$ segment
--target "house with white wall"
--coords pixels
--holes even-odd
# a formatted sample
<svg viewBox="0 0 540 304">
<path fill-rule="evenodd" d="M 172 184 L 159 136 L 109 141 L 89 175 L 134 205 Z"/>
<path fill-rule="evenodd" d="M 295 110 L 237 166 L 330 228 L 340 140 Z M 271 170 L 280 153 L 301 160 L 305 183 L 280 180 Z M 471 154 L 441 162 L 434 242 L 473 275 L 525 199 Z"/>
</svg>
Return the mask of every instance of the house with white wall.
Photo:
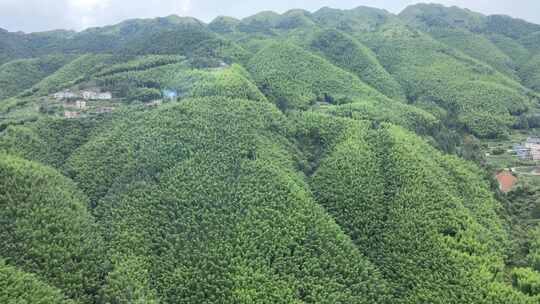
<svg viewBox="0 0 540 304">
<path fill-rule="evenodd" d="M 86 100 L 108 100 L 112 99 L 112 93 L 110 92 L 99 92 L 92 90 L 84 90 L 86 91 L 82 91 L 81 94 L 82 98 Z"/>
<path fill-rule="evenodd" d="M 533 137 L 529 137 L 524 145 L 526 148 L 530 150 L 530 158 L 535 161 L 540 161 L 540 138 Z"/>
<path fill-rule="evenodd" d="M 65 90 L 65 91 L 58 92 L 53 94 L 53 97 L 58 100 L 71 99 L 80 97 L 79 96 L 79 95 L 69 90 Z"/>
</svg>

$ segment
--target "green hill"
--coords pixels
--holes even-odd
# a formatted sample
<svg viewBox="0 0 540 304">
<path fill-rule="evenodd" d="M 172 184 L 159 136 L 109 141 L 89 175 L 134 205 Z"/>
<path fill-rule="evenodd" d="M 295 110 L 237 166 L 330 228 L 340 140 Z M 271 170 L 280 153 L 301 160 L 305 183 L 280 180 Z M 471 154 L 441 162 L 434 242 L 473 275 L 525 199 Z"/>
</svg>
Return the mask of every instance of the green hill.
<svg viewBox="0 0 540 304">
<path fill-rule="evenodd" d="M 539 212 L 534 176 L 518 174 L 518 183 L 507 195 L 499 189 L 493 175 L 503 168 L 534 164 L 508 151 L 517 143 L 539 135 L 540 69 L 540 26 L 506 16 L 487 16 L 456 7 L 422 4 L 410 6 L 399 14 L 365 6 L 347 10 L 325 8 L 312 12 L 296 8 L 283 13 L 265 11 L 243 19 L 220 16 L 208 24 L 191 17 L 172 16 L 149 19 L 135 19 L 79 32 L 11 33 L 0 29 L 0 303 L 118 304 L 123 303 L 260 303 L 535 304 L 540 298 L 540 230 L 534 229 Z M 64 98 L 54 93 L 69 89 L 75 96 Z"/>
<path fill-rule="evenodd" d="M 508 55 L 504 53 L 494 44 L 489 39 L 483 32 L 487 26 L 487 17 L 470 11 L 457 8 L 458 7 L 447 8 L 443 6 L 431 5 L 420 5 L 412 6 L 403 11 L 399 16 L 408 23 L 420 28 L 428 33 L 436 39 L 463 52 L 468 55 L 480 61 L 486 62 L 499 71 L 515 79 L 517 66 Z"/>
<path fill-rule="evenodd" d="M 35 273 L 46 282 L 60 289 L 72 298 L 90 304 L 96 296 L 100 285 L 100 279 L 104 273 L 103 244 L 92 216 L 87 209 L 87 200 L 71 181 L 54 170 L 45 166 L 3 154 L 0 160 L 0 183 L 2 190 L 0 197 L 2 204 L 0 211 L 0 238 L 1 242 L 0 256 L 10 265 L 15 265 L 28 272 Z"/>
<path fill-rule="evenodd" d="M 400 17 L 408 22 L 413 24 L 418 27 L 431 28 L 436 28 L 440 27 L 453 29 L 454 28 L 460 28 L 474 31 L 485 27 L 486 22 L 486 18 L 484 15 L 454 6 L 452 7 L 447 7 L 443 5 L 435 4 L 422 4 L 412 5 L 408 7 L 399 14 Z"/>
<path fill-rule="evenodd" d="M 45 32 L 26 34 L 20 32 L 12 33 L 0 28 L 0 65 L 13 60 L 35 57 L 41 57 L 47 55 L 61 52 L 57 47 L 63 41 L 75 33 L 74 32 L 61 30 Z"/>
<path fill-rule="evenodd" d="M 21 93 L 25 90 L 30 88 L 37 83 L 57 70 L 70 61 L 70 57 L 58 56 L 47 56 L 47 57 L 32 59 L 24 59 L 12 61 L 0 66 L 0 87 L 3 89 L 0 92 L 0 100 L 2 100 L 16 95 Z"/>
<path fill-rule="evenodd" d="M 272 104 L 222 98 L 205 98 L 189 100 L 146 113 L 134 113 L 118 122 L 115 126 L 78 149 L 68 162 L 69 173 L 96 204 L 112 251 L 121 256 L 133 255 L 142 257 L 156 289 L 166 302 L 173 303 L 187 298 L 190 302 L 218 303 L 243 301 L 288 303 L 297 301 L 320 302 L 380 302 L 385 296 L 384 283 L 373 267 L 358 252 L 327 214 L 315 204 L 300 176 L 294 172 L 291 143 L 287 141 L 287 122 Z M 147 122 L 139 125 L 137 116 Z M 116 148 L 110 150 L 112 142 Z"/>
<path fill-rule="evenodd" d="M 317 11 L 313 14 L 313 18 L 320 24 L 325 27 L 334 28 L 347 32 L 353 32 L 357 33 L 373 31 L 377 29 L 382 25 L 395 19 L 395 16 L 384 10 L 361 6 L 354 9 L 348 10 L 342 10 L 325 7 Z"/>
<path fill-rule="evenodd" d="M 282 109 L 304 109 L 318 101 L 324 101 L 337 104 L 350 102 L 350 98 L 383 99 L 383 95 L 363 82 L 354 75 L 335 66 L 322 58 L 291 44 L 272 44 L 259 52 L 251 59 L 248 65 L 248 69 L 252 74 L 257 84 L 268 97 Z"/>
<path fill-rule="evenodd" d="M 19 270 L 15 267 L 9 266 L 0 260 L 0 287 L 2 288 L 2 292 L 0 295 L 0 300 L 4 303 L 23 303 L 52 304 L 63 304 L 74 303 L 66 299 L 60 291 L 42 282 L 35 276 Z"/>
<path fill-rule="evenodd" d="M 213 31 L 220 34 L 224 34 L 231 33 L 237 30 L 237 28 L 241 21 L 237 19 L 231 17 L 223 16 L 219 16 L 209 23 L 208 27 Z"/>
<path fill-rule="evenodd" d="M 339 67 L 353 73 L 366 83 L 384 94 L 390 98 L 394 98 L 404 100 L 405 96 L 400 86 L 378 61 L 374 53 L 369 49 L 353 38 L 335 30 L 326 30 L 317 34 L 310 43 L 310 46 L 313 51 L 318 52 Z"/>
<path fill-rule="evenodd" d="M 530 59 L 519 71 L 521 77 L 525 85 L 531 88 L 537 92 L 540 92 L 540 53 Z"/>
<path fill-rule="evenodd" d="M 41 95 L 47 95 L 75 85 L 83 81 L 93 73 L 97 72 L 101 69 L 114 62 L 114 56 L 105 54 L 101 55 L 95 54 L 87 54 L 79 57 L 36 84 L 32 89 L 34 91 Z"/>
<path fill-rule="evenodd" d="M 443 157 L 409 134 L 395 127 L 384 126 L 375 130 L 360 130 L 352 133 L 334 147 L 322 161 L 313 178 L 313 189 L 318 202 L 330 212 L 358 246 L 383 272 L 399 298 L 408 303 L 417 303 L 421 301 L 436 302 L 444 297 L 452 304 L 451 295 L 457 287 L 460 291 L 461 301 L 483 303 L 482 294 L 491 287 L 485 284 L 502 270 L 505 241 L 501 222 L 496 213 L 498 203 L 493 198 L 486 183 L 465 165 L 456 160 Z M 485 273 L 485 267 L 500 267 L 491 274 Z M 474 282 L 483 282 L 476 286 Z"/>
<path fill-rule="evenodd" d="M 490 33 L 495 33 L 503 35 L 513 39 L 517 39 L 518 40 L 529 35 L 540 31 L 540 25 L 531 23 L 523 20 L 503 15 L 493 15 L 491 16 L 487 16 L 487 20 L 485 26 L 485 30 Z"/>
<path fill-rule="evenodd" d="M 432 39 L 423 33 L 400 26 L 392 26 L 382 31 L 382 35 L 373 35 L 369 42 L 370 46 L 379 50 L 379 61 L 383 62 L 386 68 L 401 84 L 411 102 L 422 105 L 431 104 L 442 108 L 450 114 L 452 120 L 457 121 L 470 132 L 481 137 L 493 137 L 504 136 L 505 131 L 514 124 L 516 120 L 515 116 L 527 111 L 532 104 L 524 88 L 517 82 L 499 73 L 493 68 L 469 57 L 460 52 Z M 490 92 L 496 95 L 484 94 Z"/>
</svg>

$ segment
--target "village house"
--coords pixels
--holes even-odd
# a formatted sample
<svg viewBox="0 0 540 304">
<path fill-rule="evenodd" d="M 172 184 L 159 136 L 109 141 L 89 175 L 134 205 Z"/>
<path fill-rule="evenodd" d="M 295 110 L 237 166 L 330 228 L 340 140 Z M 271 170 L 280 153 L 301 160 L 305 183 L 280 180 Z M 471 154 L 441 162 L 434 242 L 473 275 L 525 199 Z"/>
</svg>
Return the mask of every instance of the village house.
<svg viewBox="0 0 540 304">
<path fill-rule="evenodd" d="M 518 180 L 511 172 L 507 170 L 504 170 L 499 172 L 496 176 L 496 178 L 499 184 L 499 188 L 501 192 L 506 193 L 510 192 Z"/>
<path fill-rule="evenodd" d="M 177 91 L 173 90 L 165 89 L 162 93 L 163 97 L 166 99 L 172 100 L 177 98 L 178 96 L 178 95 Z"/>
<path fill-rule="evenodd" d="M 525 142 L 525 147 L 529 149 L 530 149 L 530 156 L 532 160 L 536 161 L 540 160 L 540 138 L 539 138 L 532 137 L 528 138 L 526 144 Z"/>
<path fill-rule="evenodd" d="M 517 156 L 519 158 L 523 160 L 527 160 L 531 159 L 531 150 L 523 145 L 519 144 L 515 145 L 514 145 L 513 149 Z"/>
<path fill-rule="evenodd" d="M 64 102 L 64 107 L 67 108 L 73 108 L 77 109 L 84 110 L 87 108 L 87 102 L 83 100 L 78 100 L 74 102 Z"/>
<path fill-rule="evenodd" d="M 54 95 L 53 93 L 53 97 L 58 100 L 71 99 L 80 97 L 79 96 L 79 95 L 70 91 L 71 90 L 66 90 L 64 91 L 55 93 Z"/>
<path fill-rule="evenodd" d="M 86 90 L 81 93 L 83 99 L 88 100 L 108 100 L 112 99 L 112 93 L 108 92 L 98 92 L 91 90 Z"/>
<path fill-rule="evenodd" d="M 162 100 L 157 99 L 159 100 L 154 100 L 149 102 L 145 104 L 148 107 L 156 107 L 162 104 Z"/>
<path fill-rule="evenodd" d="M 54 94 L 53 95 L 54 98 L 58 100 L 81 98 L 88 101 L 89 100 L 108 100 L 112 99 L 112 93 L 110 92 L 99 92 L 95 90 L 86 90 L 79 92 L 75 93 L 70 90 L 66 90 L 64 91 L 58 92 Z"/>
<path fill-rule="evenodd" d="M 78 118 L 82 115 L 81 114 L 80 112 L 70 111 L 65 111 L 64 113 L 64 117 L 69 119 Z"/>
<path fill-rule="evenodd" d="M 529 137 L 525 143 L 519 145 L 515 145 L 513 149 L 516 154 L 520 159 L 525 160 L 530 160 L 539 161 L 540 159 L 540 138 L 533 137 Z"/>
<path fill-rule="evenodd" d="M 97 93 L 92 91 L 83 91 L 82 94 L 81 93 L 83 99 L 88 100 L 95 99 L 96 95 L 97 95 Z"/>
<path fill-rule="evenodd" d="M 101 92 L 103 93 L 99 93 L 97 97 L 98 100 L 108 100 L 112 99 L 112 93 L 110 92 Z"/>
</svg>

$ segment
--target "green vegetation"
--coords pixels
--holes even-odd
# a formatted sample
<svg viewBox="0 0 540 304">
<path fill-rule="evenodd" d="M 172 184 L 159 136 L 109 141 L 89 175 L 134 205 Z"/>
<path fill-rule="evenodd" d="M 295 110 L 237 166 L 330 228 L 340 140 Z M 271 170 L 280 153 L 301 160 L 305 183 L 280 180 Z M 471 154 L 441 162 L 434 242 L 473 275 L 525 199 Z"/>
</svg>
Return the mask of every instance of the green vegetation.
<svg viewBox="0 0 540 304">
<path fill-rule="evenodd" d="M 227 96 L 262 101 L 266 101 L 266 98 L 252 81 L 251 76 L 242 66 L 235 64 L 218 68 L 202 69 L 193 69 L 183 62 L 175 64 L 170 64 L 138 71 L 129 71 L 96 77 L 96 81 L 100 86 L 112 90 L 116 96 L 124 97 L 128 101 L 138 100 L 147 101 L 161 98 L 161 90 L 172 90 L 182 97 Z"/>
<path fill-rule="evenodd" d="M 34 275 L 23 272 L 12 266 L 6 265 L 4 261 L 0 260 L 0 301 L 3 303 L 25 303 L 48 304 L 68 304 L 73 302 L 66 300 L 61 291 L 46 284 L 41 281 Z"/>
<path fill-rule="evenodd" d="M 530 55 L 529 51 L 525 47 L 525 46 L 521 44 L 517 41 L 509 37 L 499 34 L 487 34 L 488 39 L 497 46 L 497 48 L 503 52 L 513 60 L 514 65 L 518 65 L 518 67 L 522 65 L 526 62 Z"/>
<path fill-rule="evenodd" d="M 540 93 L 540 53 L 529 60 L 520 70 L 520 76 L 523 80 L 524 84 L 528 87 Z"/>
<path fill-rule="evenodd" d="M 139 88 L 148 88 L 162 90 L 162 89 L 171 88 L 171 85 L 175 84 L 178 78 L 187 73 L 189 73 L 189 65 L 183 61 L 178 63 L 163 65 L 146 69 L 126 71 L 102 76 L 97 76 L 93 79 L 98 86 L 113 92 L 114 96 L 121 97 L 127 97 L 134 93 Z"/>
<path fill-rule="evenodd" d="M 504 140 L 499 139 L 493 140 L 482 140 L 476 144 L 479 149 L 477 153 L 482 155 L 482 161 L 489 172 L 495 173 L 508 168 L 512 168 L 513 173 L 517 178 L 517 182 L 509 193 L 497 195 L 499 199 L 503 204 L 504 208 L 503 213 L 504 218 L 506 218 L 512 246 L 508 256 L 507 263 L 511 268 L 516 267 L 524 268 L 529 266 L 530 262 L 528 256 L 530 252 L 530 245 L 533 241 L 535 237 L 533 231 L 534 231 L 540 218 L 540 177 L 533 174 L 539 166 L 538 162 L 531 160 L 519 158 L 513 150 L 514 146 L 518 144 L 526 141 L 528 137 L 535 136 L 539 130 L 531 129 L 526 131 L 513 132 L 509 138 Z"/>
<path fill-rule="evenodd" d="M 0 255 L 11 265 L 15 265 L 28 272 L 36 273 L 48 283 L 60 289 L 72 298 L 88 303 L 92 302 L 99 288 L 101 275 L 105 272 L 103 256 L 103 243 L 97 232 L 97 228 L 92 217 L 86 209 L 88 203 L 85 197 L 72 182 L 54 170 L 41 165 L 3 154 L 0 158 L 0 189 L 0 200 L 2 204 L 0 211 Z"/>
<path fill-rule="evenodd" d="M 181 56 L 150 55 L 148 56 L 143 56 L 125 63 L 120 63 L 106 68 L 99 72 L 95 74 L 96 77 L 100 77 L 112 75 L 114 74 L 132 71 L 141 71 L 152 68 L 165 65 L 178 63 L 183 62 L 185 58 Z"/>
<path fill-rule="evenodd" d="M 538 136 L 540 124 L 540 26 L 503 16 L 486 16 L 454 7 L 415 4 L 396 16 L 383 10 L 364 7 L 348 10 L 325 8 L 313 13 L 298 9 L 283 13 L 263 12 L 241 20 L 220 16 L 208 25 L 193 18 L 173 16 L 162 18 L 129 20 L 119 24 L 77 32 L 60 31 L 29 34 L 0 31 L 0 303 L 118 304 L 123 303 L 343 303 L 532 304 L 540 302 L 540 186 L 531 166 L 535 162 L 518 160 L 511 148 L 530 136 Z M 102 100 L 62 99 L 51 94 L 65 90 L 111 92 L 114 98 Z M 501 169 L 516 167 L 517 185 L 508 193 L 499 192 L 493 175 Z"/>
<path fill-rule="evenodd" d="M 98 126 L 106 127 L 108 117 L 98 117 L 78 120 L 69 120 L 54 118 L 45 118 L 33 123 L 27 123 L 23 125 L 10 125 L 4 130 L 0 139 L 0 150 L 15 155 L 51 166 L 60 169 L 65 162 L 73 152 L 90 138 L 94 134 L 99 131 Z"/>
<path fill-rule="evenodd" d="M 504 15 L 495 15 L 491 16 L 487 16 L 487 20 L 485 25 L 485 29 L 487 32 L 500 34 L 510 38 L 519 40 L 532 34 L 536 33 L 540 31 L 540 25 L 530 23 L 526 21 L 519 19 L 514 18 Z"/>
<path fill-rule="evenodd" d="M 101 69 L 114 62 L 114 56 L 110 55 L 100 55 L 86 54 L 74 60 L 57 71 L 44 79 L 34 86 L 31 90 L 38 94 L 43 95 L 54 93 L 62 89 L 68 88 L 85 80 L 93 73 L 97 72 Z"/>
<path fill-rule="evenodd" d="M 219 67 L 224 64 L 239 63 L 244 63 L 248 60 L 250 53 L 231 41 L 219 38 L 205 40 L 198 44 L 190 54 L 191 62 L 194 67 Z"/>
<path fill-rule="evenodd" d="M 481 14 L 457 7 L 448 7 L 438 4 L 422 4 L 413 5 L 408 7 L 399 14 L 400 17 L 408 22 L 420 27 L 431 28 L 443 27 L 450 28 L 462 28 L 470 30 L 477 30 L 484 27 L 485 17 Z"/>
<path fill-rule="evenodd" d="M 512 60 L 510 56 L 499 50 L 497 46 L 490 41 L 489 39 L 482 35 L 472 33 L 468 31 L 460 29 L 435 29 L 428 31 L 431 35 L 440 41 L 455 48 L 480 61 L 487 63 L 500 72 L 514 79 L 517 79 L 516 70 L 517 65 Z"/>
<path fill-rule="evenodd" d="M 240 24 L 240 20 L 231 17 L 225 16 L 220 16 L 216 18 L 209 24 L 209 29 L 210 29 L 215 32 L 221 34 L 225 34 L 234 32 L 239 24 Z"/>
<path fill-rule="evenodd" d="M 59 56 L 49 56 L 42 58 L 18 60 L 12 61 L 0 66 L 0 88 L 3 88 L 0 92 L 0 100 L 17 95 L 30 88 L 35 84 L 47 76 L 53 73 L 69 61 L 69 57 Z"/>
<path fill-rule="evenodd" d="M 131 101 L 135 101 L 148 102 L 159 99 L 163 96 L 160 90 L 153 88 L 137 88 L 130 91 L 126 98 Z"/>
<path fill-rule="evenodd" d="M 386 11 L 381 9 L 371 8 L 361 6 L 357 8 L 349 10 L 344 10 L 334 9 L 326 7 L 319 10 L 313 14 L 313 17 L 322 27 L 333 28 L 349 33 L 357 33 L 373 31 L 386 23 L 390 23 L 394 21 L 395 17 Z"/>
<path fill-rule="evenodd" d="M 446 116 L 440 119 L 449 120 L 455 124 L 460 124 L 470 132 L 480 137 L 497 137 L 504 136 L 507 129 L 516 123 L 515 115 L 520 115 L 528 110 L 532 103 L 525 90 L 520 84 L 498 73 L 492 68 L 460 53 L 428 37 L 424 34 L 401 27 L 392 27 L 383 38 L 374 37 L 369 44 L 380 49 L 379 58 L 404 87 L 409 100 L 422 106 L 428 105 L 428 109 L 442 108 Z"/>
<path fill-rule="evenodd" d="M 223 96 L 232 98 L 236 97 L 246 99 L 258 101 L 267 101 L 266 97 L 259 90 L 255 84 L 253 84 L 247 71 L 240 66 L 234 65 L 230 68 L 229 68 L 212 72 L 204 80 L 194 83 L 192 90 L 188 95 L 193 97 L 216 96 Z"/>
<path fill-rule="evenodd" d="M 53 53 L 64 53 L 55 47 L 63 44 L 60 43 L 69 38 L 74 32 L 60 30 L 28 34 L 24 34 L 19 32 L 15 33 L 11 33 L 5 30 L 0 28 L 0 65 L 13 60 L 44 56 Z"/>
<path fill-rule="evenodd" d="M 398 125 L 422 135 L 435 135 L 440 128 L 440 121 L 428 112 L 409 105 L 395 102 L 388 102 L 378 103 L 366 101 L 354 101 L 353 103 L 337 106 L 330 106 L 322 109 L 323 112 L 338 116 L 352 118 L 358 120 L 370 120 L 378 122 L 389 122 Z"/>
<path fill-rule="evenodd" d="M 456 289 L 460 290 L 460 298 L 466 302 L 483 303 L 481 289 L 489 290 L 489 282 L 503 269 L 504 235 L 501 223 L 496 214 L 497 203 L 492 197 L 485 182 L 469 183 L 476 179 L 474 171 L 455 160 L 443 157 L 407 133 L 394 127 L 384 126 L 371 131 L 365 128 L 351 132 L 322 161 L 313 178 L 313 189 L 318 202 L 324 206 L 351 237 L 360 250 L 374 262 L 388 279 L 397 297 L 406 303 L 435 302 L 439 299 L 447 299 L 448 303 L 453 303 L 450 296 Z"/>
<path fill-rule="evenodd" d="M 540 231 L 537 227 L 537 229 L 532 229 L 530 233 L 532 237 L 532 240 L 529 246 L 528 263 L 525 267 L 514 268 L 511 272 L 511 278 L 513 286 L 522 293 L 528 295 L 532 301 L 538 302 L 540 298 Z"/>
<path fill-rule="evenodd" d="M 285 138 L 287 131 L 285 118 L 272 104 L 222 98 L 191 99 L 145 113 L 131 113 L 113 128 L 84 145 L 68 161 L 70 175 L 94 201 L 105 229 L 108 242 L 115 256 L 138 256 L 139 263 L 150 266 L 147 271 L 158 293 L 168 302 L 173 303 L 183 299 L 192 302 L 214 303 L 248 301 L 267 303 L 274 302 L 379 302 L 385 298 L 385 285 L 370 263 L 363 258 L 326 213 L 314 203 L 302 179 L 294 171 L 294 164 L 287 151 L 292 148 Z M 132 271 L 146 272 L 135 265 Z M 135 282 L 144 285 L 144 276 Z M 315 261 L 321 261 L 324 266 L 316 266 Z M 137 123 L 141 118 L 148 123 Z"/>
<path fill-rule="evenodd" d="M 338 66 L 353 73 L 369 85 L 383 93 L 388 97 L 405 100 L 405 96 L 400 86 L 386 70 L 380 65 L 372 51 L 347 35 L 335 30 L 327 30 L 318 33 L 316 37 L 311 41 L 310 45 L 313 50 L 320 53 Z"/>
<path fill-rule="evenodd" d="M 311 13 L 305 10 L 298 9 L 294 9 L 286 12 L 280 16 L 280 19 L 276 26 L 278 29 L 287 30 L 317 26 L 311 17 Z"/>
<path fill-rule="evenodd" d="M 250 60 L 249 69 L 261 91 L 282 109 L 304 109 L 318 101 L 334 104 L 349 103 L 351 98 L 365 98 L 369 100 L 385 99 L 383 95 L 367 85 L 350 73 L 340 69 L 323 59 L 291 44 L 273 44 L 260 51 Z"/>
</svg>

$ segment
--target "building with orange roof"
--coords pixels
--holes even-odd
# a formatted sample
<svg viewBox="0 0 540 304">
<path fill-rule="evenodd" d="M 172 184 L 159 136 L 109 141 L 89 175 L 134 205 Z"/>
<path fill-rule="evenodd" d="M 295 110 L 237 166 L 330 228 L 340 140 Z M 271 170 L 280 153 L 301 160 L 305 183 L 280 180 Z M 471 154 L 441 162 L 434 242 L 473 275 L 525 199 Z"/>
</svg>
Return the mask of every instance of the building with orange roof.
<svg viewBox="0 0 540 304">
<path fill-rule="evenodd" d="M 512 189 L 518 180 L 511 172 L 507 170 L 503 170 L 496 175 L 496 178 L 499 184 L 499 188 L 501 192 L 506 193 L 507 193 L 512 190 Z"/>
</svg>

